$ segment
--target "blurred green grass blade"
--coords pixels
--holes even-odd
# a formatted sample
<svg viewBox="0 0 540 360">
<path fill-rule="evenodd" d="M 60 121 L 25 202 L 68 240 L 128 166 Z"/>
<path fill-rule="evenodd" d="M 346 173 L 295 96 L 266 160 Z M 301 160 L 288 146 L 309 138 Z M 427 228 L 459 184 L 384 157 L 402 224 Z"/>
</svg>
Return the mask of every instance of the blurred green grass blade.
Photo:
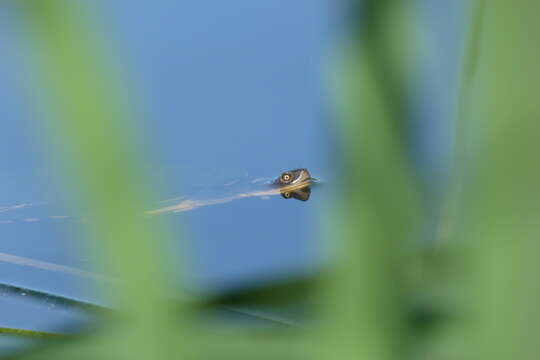
<svg viewBox="0 0 540 360">
<path fill-rule="evenodd" d="M 435 245 L 445 247 L 455 245 L 455 241 L 458 236 L 456 232 L 460 224 L 461 213 L 460 209 L 462 205 L 463 194 L 462 194 L 465 178 L 467 156 L 470 152 L 466 143 L 463 142 L 463 135 L 467 133 L 469 124 L 468 118 L 472 97 L 472 93 L 478 68 L 479 54 L 481 47 L 482 30 L 485 0 L 478 0 L 468 3 L 468 9 L 472 13 L 469 33 L 466 40 L 466 47 L 463 58 L 459 89 L 457 109 L 458 119 L 455 123 L 455 133 L 453 137 L 453 155 L 450 166 L 451 170 L 449 185 L 445 197 L 441 219 Z M 437 250 L 449 250 L 441 248 Z"/>
<path fill-rule="evenodd" d="M 314 358 L 315 353 L 311 340 L 295 329 L 287 331 L 255 331 L 245 332 L 241 334 L 213 332 L 211 334 L 194 331 L 190 333 L 174 333 L 170 335 L 178 340 L 169 344 L 170 359 L 213 359 L 217 360 L 224 359 L 265 359 L 272 360 L 277 359 L 290 360 Z M 31 350 L 26 353 L 24 358 L 29 360 L 48 359 L 91 359 L 118 358 L 111 354 L 111 348 L 118 338 L 110 338 L 76 337 L 71 339 L 61 338 L 56 341 L 48 348 Z M 59 344 L 64 346 L 55 346 Z"/>
<path fill-rule="evenodd" d="M 540 90 L 540 50 L 535 41 L 540 35 L 540 3 L 529 1 L 508 2 L 501 0 L 478 2 L 484 7 L 480 41 L 468 51 L 477 53 L 477 64 L 474 79 L 466 90 L 469 95 L 467 110 L 458 145 L 467 148 L 467 157 L 463 159 L 464 176 L 459 237 L 462 246 L 461 259 L 454 264 L 454 270 L 464 284 L 462 300 L 469 319 L 454 330 L 455 340 L 447 345 L 457 359 L 537 359 L 540 351 L 537 335 L 540 331 L 540 291 L 536 277 L 540 269 L 540 230 L 537 217 L 540 212 L 540 167 L 538 163 L 540 124 L 539 118 L 540 108 L 538 97 Z"/>
<path fill-rule="evenodd" d="M 296 282 L 282 285 L 277 284 L 268 288 L 264 287 L 238 292 L 229 292 L 217 297 L 177 301 L 172 301 L 174 310 L 170 317 L 176 317 L 178 312 L 188 308 L 193 312 L 204 314 L 213 311 L 221 311 L 227 313 L 234 314 L 260 321 L 288 326 L 295 326 L 295 322 L 265 311 L 254 311 L 253 306 L 264 307 L 296 304 L 306 302 L 305 286 L 313 287 L 313 281 L 307 284 Z M 31 300 L 49 310 L 53 308 L 62 311 L 69 310 L 92 311 L 95 315 L 104 314 L 117 316 L 121 314 L 121 310 L 76 299 L 14 285 L 0 283 L 0 296 L 8 296 L 14 299 Z"/>
<path fill-rule="evenodd" d="M 328 279 L 328 283 L 322 290 L 327 294 L 326 315 L 329 322 L 323 343 L 325 357 L 345 359 L 400 359 L 406 357 L 410 344 L 410 335 L 408 327 L 408 313 L 411 300 L 411 273 L 414 266 L 410 254 L 419 230 L 420 200 L 408 159 L 407 130 L 406 82 L 410 73 L 410 51 L 415 45 L 412 35 L 411 1 L 359 1 L 355 19 L 358 25 L 353 35 L 351 47 L 346 55 L 345 71 L 341 79 L 342 84 L 340 124 L 345 153 L 341 186 L 342 192 L 337 212 L 334 216 L 335 239 L 340 249 L 336 271 Z"/>
<path fill-rule="evenodd" d="M 129 336 L 124 332 L 126 343 L 121 351 L 134 357 L 147 359 L 153 356 L 166 356 L 166 329 L 169 324 L 169 311 L 164 296 L 171 288 L 168 251 L 165 247 L 165 232 L 157 221 L 143 215 L 150 197 L 147 179 L 142 162 L 146 154 L 137 147 L 138 134 L 135 129 L 134 112 L 121 94 L 129 91 L 120 87 L 121 80 L 103 54 L 102 43 L 91 29 L 88 13 L 79 1 L 41 0 L 20 2 L 30 30 L 40 68 L 55 115 L 49 117 L 50 130 L 66 160 L 65 170 L 77 183 L 78 190 L 94 220 L 90 223 L 92 246 L 99 254 L 103 266 L 118 279 L 117 285 L 109 289 L 113 304 L 123 310 L 130 317 Z"/>
<path fill-rule="evenodd" d="M 296 304 L 312 304 L 319 279 L 318 275 L 308 276 L 295 278 L 291 277 L 277 281 L 257 284 L 247 287 L 243 287 L 226 291 L 204 299 L 202 301 L 209 306 L 259 306 L 263 307 L 280 306 L 288 306 Z"/>
<path fill-rule="evenodd" d="M 9 335 L 25 337 L 46 338 L 50 338 L 61 337 L 64 335 L 62 334 L 55 333 L 49 332 L 37 331 L 31 330 L 19 329 L 0 327 L 0 336 L 3 335 Z"/>
<path fill-rule="evenodd" d="M 41 305 L 49 307 L 53 306 L 57 306 L 63 309 L 87 310 L 94 311 L 108 311 L 108 308 L 88 302 L 45 292 L 14 285 L 0 283 L 0 296 L 4 296 L 8 295 L 14 298 L 16 297 L 27 300 L 33 300 L 40 303 Z"/>
</svg>

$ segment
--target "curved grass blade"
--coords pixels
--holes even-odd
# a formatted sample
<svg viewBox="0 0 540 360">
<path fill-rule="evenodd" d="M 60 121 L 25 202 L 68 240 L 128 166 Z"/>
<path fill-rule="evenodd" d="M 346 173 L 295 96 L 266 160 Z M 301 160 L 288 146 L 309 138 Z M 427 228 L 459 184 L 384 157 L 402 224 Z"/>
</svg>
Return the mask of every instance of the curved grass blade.
<svg viewBox="0 0 540 360">
<path fill-rule="evenodd" d="M 407 358 L 413 342 L 409 320 L 409 310 L 414 296 L 412 276 L 416 264 L 410 250 L 422 229 L 422 202 L 410 160 L 408 144 L 408 114 L 407 81 L 411 73 L 411 54 L 416 39 L 413 35 L 413 1 L 371 0 L 362 1 L 356 0 L 352 14 L 355 25 L 349 43 L 340 80 L 341 91 L 338 95 L 339 117 L 339 128 L 344 150 L 340 187 L 341 195 L 332 219 L 332 242 L 337 242 L 339 262 L 321 290 L 326 301 L 324 310 L 328 323 L 321 346 L 325 358 L 385 360 Z"/>
<path fill-rule="evenodd" d="M 38 331 L 21 329 L 11 328 L 0 327 L 0 335 L 9 335 L 26 337 L 41 338 L 48 338 L 63 337 L 67 335 L 63 334 L 57 333 Z"/>
<path fill-rule="evenodd" d="M 104 39 L 98 39 L 98 33 L 92 29 L 88 11 L 83 3 L 58 0 L 29 1 L 15 2 L 21 7 L 35 52 L 36 65 L 47 87 L 44 97 L 49 101 L 48 134 L 65 162 L 65 176 L 69 178 L 81 197 L 83 206 L 96 217 L 88 226 L 92 240 L 91 244 L 105 272 L 113 274 L 118 281 L 108 289 L 112 303 L 126 314 L 123 331 L 118 332 L 112 341 L 108 341 L 110 353 L 134 359 L 168 358 L 169 331 L 165 330 L 171 328 L 169 303 L 164 299 L 172 287 L 168 245 L 166 227 L 155 219 L 141 215 L 149 206 L 152 197 L 149 193 L 148 174 L 143 164 L 147 153 L 136 145 L 139 134 L 135 129 L 135 105 L 126 101 L 130 89 L 124 85 L 129 81 L 119 78 L 120 68 L 115 69 L 108 57 L 104 55 Z M 178 326 L 185 324 L 177 315 Z"/>
<path fill-rule="evenodd" d="M 0 284 L 0 295 L 9 295 L 13 297 L 17 297 L 23 299 L 28 299 L 36 301 L 48 306 L 59 306 L 66 309 L 72 309 L 90 311 L 111 311 L 109 308 L 88 302 L 83 301 L 49 293 L 35 290 L 19 286 L 7 284 Z"/>
</svg>

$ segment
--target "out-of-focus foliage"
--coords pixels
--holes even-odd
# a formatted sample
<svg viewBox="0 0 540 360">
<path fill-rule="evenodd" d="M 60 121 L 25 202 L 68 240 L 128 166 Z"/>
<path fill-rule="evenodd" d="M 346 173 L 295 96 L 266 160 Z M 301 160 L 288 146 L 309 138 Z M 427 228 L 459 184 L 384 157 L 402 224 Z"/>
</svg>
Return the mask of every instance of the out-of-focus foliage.
<svg viewBox="0 0 540 360">
<path fill-rule="evenodd" d="M 130 325 L 122 330 L 123 338 L 131 342 L 117 347 L 118 352 L 134 353 L 146 359 L 164 352 L 169 316 L 168 306 L 163 297 L 169 287 L 166 250 L 164 241 L 165 233 L 155 219 L 141 216 L 146 208 L 146 201 L 150 198 L 143 170 L 139 162 L 143 157 L 136 147 L 136 130 L 129 126 L 133 111 L 123 104 L 116 77 L 107 64 L 87 23 L 84 10 L 78 2 L 48 1 L 25 1 L 20 4 L 27 17 L 30 36 L 40 50 L 36 55 L 42 77 L 46 84 L 50 102 L 54 115 L 49 117 L 50 131 L 59 142 L 58 147 L 65 155 L 66 169 L 78 187 L 86 205 L 95 215 L 90 227 L 93 245 L 101 256 L 102 264 L 114 274 L 117 281 L 110 291 L 111 301 L 128 315 Z"/>
<path fill-rule="evenodd" d="M 41 51 L 37 59 L 55 115 L 50 117 L 50 128 L 66 156 L 66 171 L 74 177 L 88 207 L 98 215 L 90 225 L 95 249 L 106 266 L 119 278 L 110 296 L 123 315 L 103 319 L 105 325 L 92 334 L 52 341 L 50 345 L 24 357 L 29 359 L 164 358 L 277 358 L 400 359 L 417 357 L 435 359 L 505 359 L 509 358 L 536 359 L 540 353 L 536 340 L 540 294 L 534 278 L 539 273 L 540 235 L 538 224 L 540 169 L 536 159 L 540 129 L 538 100 L 540 50 L 534 43 L 540 32 L 540 5 L 530 1 L 474 1 L 471 31 L 463 74 L 453 182 L 448 192 L 449 210 L 441 220 L 448 236 L 425 263 L 448 275 L 435 288 L 452 297 L 433 297 L 446 304 L 417 303 L 431 284 L 423 283 L 418 271 L 431 272 L 434 268 L 421 268 L 421 261 L 428 255 L 419 248 L 426 228 L 422 194 L 410 163 L 407 84 L 413 73 L 417 40 L 414 35 L 414 1 L 368 0 L 354 2 L 350 40 L 339 72 L 338 127 L 343 146 L 341 194 L 332 217 L 332 240 L 337 248 L 335 267 L 320 280 L 285 284 L 205 302 L 205 306 L 254 302 L 261 304 L 289 303 L 287 298 L 310 294 L 320 315 L 312 330 L 280 329 L 249 333 L 240 329 L 223 331 L 198 322 L 186 304 L 173 307 L 165 298 L 172 286 L 168 280 L 167 233 L 155 218 L 142 217 L 149 193 L 132 124 L 133 112 L 121 99 L 119 83 L 108 65 L 78 2 L 54 0 L 19 1 L 31 35 Z M 446 317 L 430 314 L 431 308 L 451 304 L 452 321 L 445 323 Z M 413 326 L 438 318 L 439 325 L 420 332 Z M 446 259 L 438 265 L 434 259 Z M 16 330 L 0 331 L 17 334 Z"/>
<path fill-rule="evenodd" d="M 540 268 L 540 229 L 538 225 L 540 173 L 537 156 L 540 151 L 540 123 L 538 119 L 540 108 L 536 95 L 540 86 L 540 47 L 536 46 L 533 39 L 540 35 L 540 25 L 536 15 L 540 10 L 539 2 L 522 1 L 511 4 L 501 0 L 477 2 L 476 31 L 470 45 L 468 65 L 464 80 L 467 86 L 463 103 L 464 108 L 457 145 L 461 154 L 460 204 L 454 241 L 460 246 L 459 259 L 454 263 L 458 286 L 462 285 L 459 311 L 469 320 L 465 323 L 458 323 L 455 329 L 457 341 L 452 344 L 451 351 L 460 358 L 505 359 L 512 357 L 523 359 L 536 359 L 540 354 L 538 338 L 540 289 L 536 283 Z"/>
<path fill-rule="evenodd" d="M 339 211 L 334 218 L 334 238 L 339 248 L 339 261 L 324 290 L 328 295 L 324 310 L 329 323 L 323 334 L 326 341 L 322 342 L 326 358 L 331 358 L 338 348 L 341 359 L 387 359 L 398 358 L 409 351 L 410 333 L 408 314 L 412 301 L 414 260 L 409 252 L 414 246 L 414 237 L 420 234 L 420 200 L 408 159 L 406 132 L 408 113 L 405 81 L 410 74 L 407 58 L 411 55 L 408 51 L 414 44 L 411 39 L 413 22 L 410 2 L 384 1 L 375 0 L 358 3 L 354 10 L 357 23 L 351 35 L 352 42 L 347 51 L 340 80 L 343 86 L 340 96 L 340 127 L 345 149 L 340 187 L 349 191 L 340 198 Z"/>
</svg>

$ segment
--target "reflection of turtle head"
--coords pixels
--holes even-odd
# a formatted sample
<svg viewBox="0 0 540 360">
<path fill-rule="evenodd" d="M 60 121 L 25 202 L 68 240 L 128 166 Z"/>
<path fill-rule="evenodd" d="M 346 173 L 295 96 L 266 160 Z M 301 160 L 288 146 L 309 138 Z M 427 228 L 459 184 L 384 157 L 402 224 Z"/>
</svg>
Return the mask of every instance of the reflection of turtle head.
<svg viewBox="0 0 540 360">
<path fill-rule="evenodd" d="M 311 190 L 309 186 L 308 186 L 292 191 L 281 191 L 281 194 L 283 198 L 287 199 L 294 198 L 298 200 L 304 201 L 308 200 L 310 196 Z"/>
<path fill-rule="evenodd" d="M 310 186 L 312 179 L 310 174 L 308 170 L 303 168 L 283 172 L 275 182 L 276 184 L 280 186 L 280 190 L 282 197 L 287 199 L 292 198 L 304 201 L 308 201 L 311 191 Z"/>
</svg>

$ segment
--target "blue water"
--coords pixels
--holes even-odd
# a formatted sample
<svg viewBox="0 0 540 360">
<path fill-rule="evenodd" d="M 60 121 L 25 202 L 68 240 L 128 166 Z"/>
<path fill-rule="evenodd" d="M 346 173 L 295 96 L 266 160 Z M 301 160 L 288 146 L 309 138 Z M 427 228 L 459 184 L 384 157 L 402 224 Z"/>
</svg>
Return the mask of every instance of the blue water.
<svg viewBox="0 0 540 360">
<path fill-rule="evenodd" d="M 308 168 L 314 177 L 329 179 L 336 175 L 331 97 L 327 86 L 340 26 L 340 2 L 332 0 L 262 1 L 243 0 L 225 1 L 180 1 L 141 2 L 101 1 L 84 1 L 100 24 L 93 30 L 107 39 L 108 55 L 114 59 L 129 82 L 129 90 L 136 98 L 138 118 L 134 120 L 144 135 L 142 143 L 148 156 L 146 167 L 156 181 L 156 208 L 161 200 L 184 196 L 195 198 L 219 197 L 231 191 L 226 185 L 236 182 L 237 189 L 255 179 L 276 177 L 283 171 L 300 167 Z M 28 70 L 30 52 L 16 10 L 4 2 L 0 7 L 0 79 L 0 113 L 3 120 L 0 142 L 0 253 L 95 272 L 84 226 L 78 219 L 77 194 L 65 182 L 65 174 L 43 129 L 41 108 L 37 104 L 35 87 L 39 86 Z M 306 275 L 324 265 L 317 246 L 321 215 L 329 199 L 324 187 L 314 190 L 308 203 L 274 196 L 267 199 L 253 197 L 164 216 L 187 241 L 182 247 L 190 259 L 189 284 L 200 290 L 215 292 L 274 279 Z M 447 99 L 457 86 L 458 57 L 447 58 L 458 50 L 457 24 L 460 13 L 456 5 L 439 5 L 449 11 L 439 10 L 422 0 L 424 25 L 432 30 L 426 36 L 432 50 L 425 58 L 424 78 L 415 85 L 419 94 L 430 94 L 433 99 L 417 101 L 418 116 L 413 138 L 419 167 L 426 175 L 426 182 L 432 182 L 445 174 L 444 159 L 448 151 L 452 101 Z M 90 301 L 102 301 L 104 297 L 89 290 L 92 279 L 71 273 L 0 261 L 0 282 Z M 0 326 L 59 332 L 67 325 L 84 319 L 83 314 L 0 294 Z M 74 216 L 70 218 L 54 218 L 50 216 Z"/>
<path fill-rule="evenodd" d="M 147 167 L 160 186 L 154 190 L 156 202 L 178 196 L 199 197 L 220 196 L 229 191 L 224 185 L 236 181 L 242 184 L 261 177 L 272 178 L 289 169 L 307 167 L 315 176 L 324 177 L 329 170 L 326 128 L 329 120 L 329 104 L 325 96 L 325 69 L 335 23 L 336 5 L 330 0 L 271 1 L 169 1 L 132 3 L 126 0 L 85 2 L 100 23 L 94 30 L 107 39 L 111 56 L 135 87 L 128 90 L 136 96 L 139 127 L 144 135 L 142 141 L 149 158 Z M 83 223 L 78 221 L 77 194 L 66 184 L 64 171 L 43 131 L 41 108 L 37 104 L 33 87 L 40 85 L 29 75 L 28 46 L 16 11 L 4 3 L 0 8 L 0 43 L 5 50 L 0 58 L 0 107 L 3 119 L 0 137 L 0 215 L 0 253 L 95 272 Z M 166 216 L 174 229 L 187 237 L 190 263 L 189 283 L 203 291 L 217 291 L 274 278 L 308 273 L 321 264 L 314 248 L 316 227 L 313 214 L 322 200 L 315 191 L 307 203 L 274 196 L 268 199 L 250 198 Z M 102 295 L 90 292 L 87 278 L 59 271 L 0 261 L 0 282 L 91 301 L 102 301 Z M 62 324 L 79 320 L 82 315 L 2 295 L 0 307 L 2 326 L 39 330 L 58 330 Z M 54 218 L 50 216 L 71 216 L 67 218 Z"/>
</svg>

